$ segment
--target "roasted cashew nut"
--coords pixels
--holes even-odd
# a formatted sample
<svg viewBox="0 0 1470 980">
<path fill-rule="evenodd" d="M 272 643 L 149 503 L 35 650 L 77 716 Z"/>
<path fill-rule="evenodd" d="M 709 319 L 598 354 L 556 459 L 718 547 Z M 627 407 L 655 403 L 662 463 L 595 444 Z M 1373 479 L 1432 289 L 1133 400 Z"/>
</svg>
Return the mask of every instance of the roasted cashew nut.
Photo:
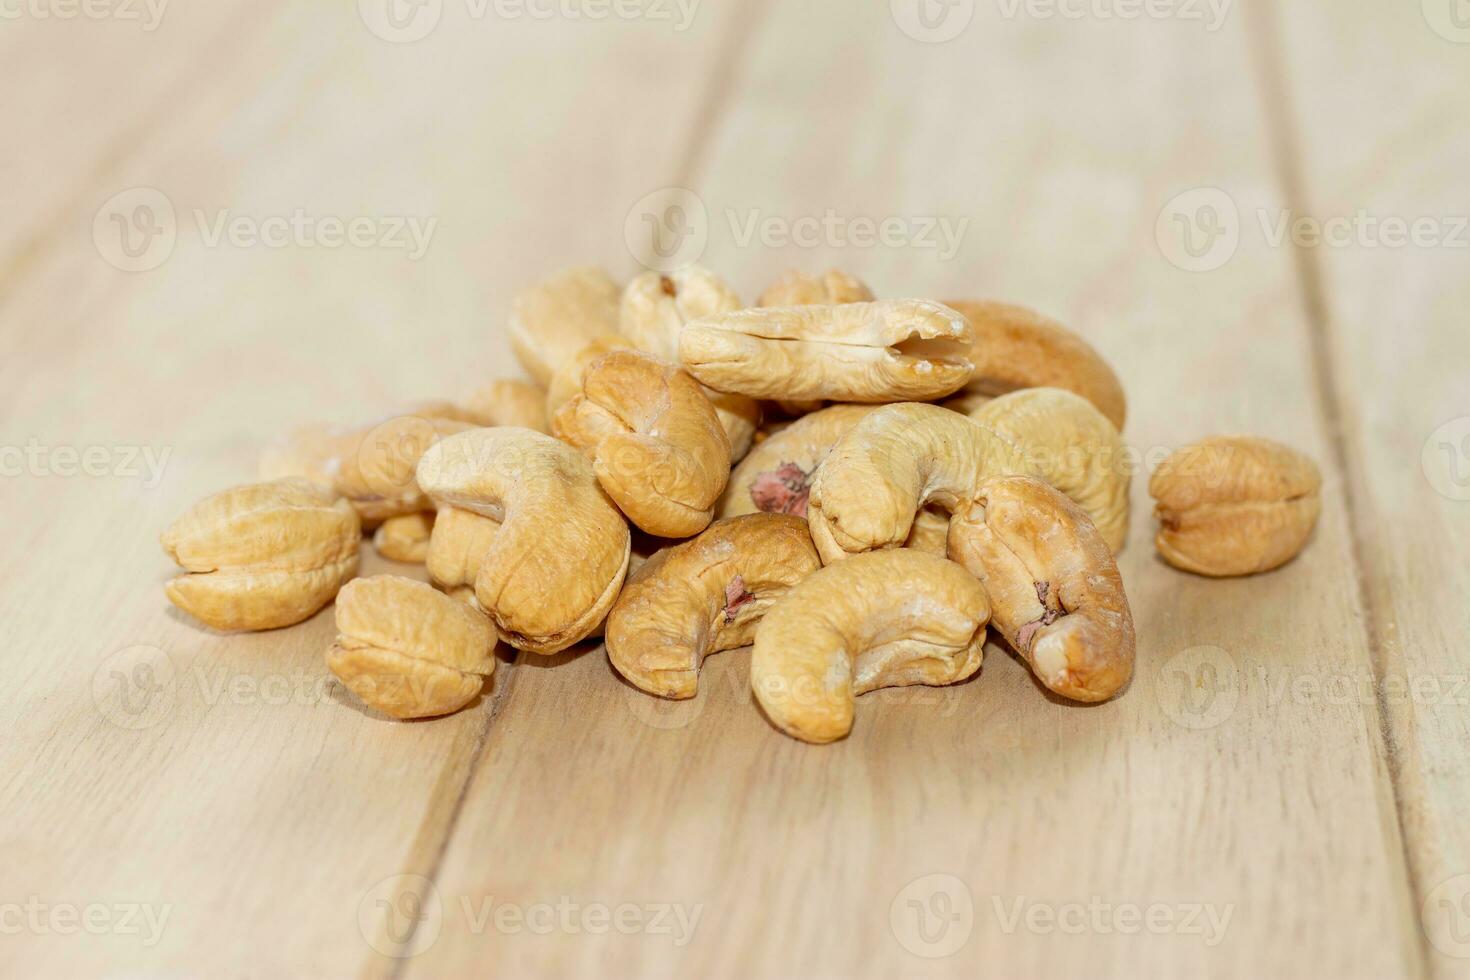
<svg viewBox="0 0 1470 980">
<path fill-rule="evenodd" d="M 489 551 L 500 526 L 498 520 L 448 505 L 439 508 L 432 528 L 425 563 L 431 582 L 449 594 L 463 596 L 458 590 L 469 587 L 471 595 L 484 557 Z"/>
<path fill-rule="evenodd" d="M 679 338 L 679 360 L 700 382 L 715 389 L 759 398 L 793 401 L 820 399 L 870 403 L 942 398 L 963 386 L 973 370 L 968 358 L 975 334 L 964 316 L 937 303 L 917 299 L 835 305 L 756 308 L 700 318 L 686 325 Z"/>
<path fill-rule="evenodd" d="M 1069 497 L 1087 512 L 1115 554 L 1123 548 L 1128 534 L 1131 473 L 1125 457 L 1126 451 L 1117 428 L 1090 402 L 1071 392 L 1057 388 L 1042 387 L 1019 390 L 988 402 L 968 417 L 1019 447 L 1028 463 L 1028 470 Z"/>
<path fill-rule="evenodd" d="M 974 329 L 974 346 L 970 356 L 976 369 L 964 388 L 966 394 L 996 396 L 1020 389 L 1036 387 L 1051 387 L 1069 390 L 1093 403 L 1119 431 L 1123 428 L 1126 414 L 1126 396 L 1113 369 L 1084 339 L 1058 323 L 1031 310 L 1005 303 L 962 301 L 949 301 L 947 305 L 965 315 Z"/>
<path fill-rule="evenodd" d="M 466 419 L 479 426 L 514 426 L 532 429 L 539 432 L 549 432 L 546 394 L 539 386 L 522 381 L 504 379 L 491 382 L 466 397 L 458 406 Z"/>
<path fill-rule="evenodd" d="M 629 577 L 607 620 L 606 643 L 609 660 L 622 676 L 641 690 L 670 699 L 694 697 L 700 668 L 709 654 L 748 645 L 763 614 L 789 589 L 821 567 L 803 520 L 785 515 L 753 514 L 714 523 L 695 539 L 661 550 Z"/>
<path fill-rule="evenodd" d="M 594 339 L 558 367 L 548 386 L 545 398 L 545 414 L 548 421 L 566 403 L 581 392 L 582 380 L 587 368 L 595 361 L 614 350 L 635 348 L 633 344 L 619 335 L 607 334 Z"/>
<path fill-rule="evenodd" d="M 630 547 L 629 527 L 600 489 L 591 465 L 577 450 L 553 438 L 526 429 L 499 427 L 474 429 L 443 440 L 425 453 L 418 466 L 418 482 L 437 504 L 464 509 L 500 522 L 476 575 L 475 594 L 480 607 L 491 616 L 502 638 L 515 647 L 539 653 L 557 653 L 584 638 L 599 624 L 615 600 L 627 570 Z"/>
<path fill-rule="evenodd" d="M 376 531 L 373 537 L 374 548 L 380 556 L 391 561 L 421 564 L 426 561 L 435 519 L 433 510 L 389 517 Z"/>
<path fill-rule="evenodd" d="M 558 367 L 597 337 L 617 331 L 620 289 L 603 269 L 581 266 L 558 273 L 519 294 L 514 300 L 508 326 L 509 339 L 513 351 L 531 377 L 541 386 L 548 385 Z"/>
<path fill-rule="evenodd" d="M 819 276 L 812 276 L 795 269 L 785 273 L 762 294 L 757 305 L 763 307 L 777 307 L 807 305 L 833 305 L 874 301 L 875 296 L 865 283 L 838 269 L 831 269 Z"/>
<path fill-rule="evenodd" d="M 852 728 L 855 696 L 883 687 L 951 684 L 972 676 L 981 665 L 990 605 L 985 591 L 976 578 L 955 563 L 927 553 L 902 549 L 863 554 L 822 569 L 795 586 L 768 611 L 756 631 L 751 668 L 752 690 L 767 716 L 781 731 L 807 742 L 826 743 L 844 737 Z"/>
<path fill-rule="evenodd" d="M 583 380 L 583 392 L 562 406 L 553 419 L 553 433 L 562 440 L 585 451 L 592 460 L 599 483 L 627 517 L 642 530 L 662 537 L 687 537 L 702 531 L 713 518 L 713 507 L 729 478 L 729 443 L 716 413 L 696 382 L 683 371 L 640 351 L 615 351 L 591 363 Z"/>
<path fill-rule="evenodd" d="M 992 601 L 993 623 L 1046 687 L 1064 697 L 1086 702 L 1105 701 L 1123 688 L 1131 677 L 1135 656 L 1135 634 L 1130 610 L 1113 554 L 1084 511 L 1064 495 L 1036 478 L 1009 476 L 986 481 L 972 500 L 955 512 L 949 530 L 949 556 L 980 579 Z"/>
<path fill-rule="evenodd" d="M 761 442 L 732 472 L 716 513 L 723 518 L 758 512 L 789 514 L 805 518 L 810 487 L 818 469 L 838 440 L 876 408 L 870 405 L 835 405 L 800 418 Z"/>
</svg>

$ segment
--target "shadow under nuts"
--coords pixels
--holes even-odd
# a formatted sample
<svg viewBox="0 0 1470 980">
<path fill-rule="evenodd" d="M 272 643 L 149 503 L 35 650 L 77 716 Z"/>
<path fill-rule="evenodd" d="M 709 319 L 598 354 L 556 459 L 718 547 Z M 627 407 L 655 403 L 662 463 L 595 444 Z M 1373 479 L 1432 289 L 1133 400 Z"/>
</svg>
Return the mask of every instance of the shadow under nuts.
<svg viewBox="0 0 1470 980">
<path fill-rule="evenodd" d="M 1131 677 L 1135 656 L 1135 636 L 1131 613 L 1111 550 L 1084 511 L 1057 490 L 1032 477 L 1012 476 L 990 480 L 952 517 L 949 533 L 949 556 L 981 580 L 992 602 L 993 623 L 1049 690 L 1070 699 L 1087 702 L 1103 701 L 1120 691 Z"/>
<path fill-rule="evenodd" d="M 1277 568 L 1294 558 L 1304 546 L 1321 512 L 1321 474 L 1313 461 L 1300 452 L 1270 440 L 1248 436 L 1219 436 L 1179 449 L 1162 463 L 1151 478 L 1149 488 L 1161 526 L 1155 541 L 1159 552 L 1169 563 L 1183 570 L 1214 577 L 1249 575 Z"/>
<path fill-rule="evenodd" d="M 965 317 L 943 305 L 920 299 L 836 305 L 756 308 L 706 317 L 689 323 L 680 335 L 679 361 L 702 383 L 716 389 L 759 398 L 790 401 L 821 399 L 855 402 L 919 401 L 940 398 L 961 388 L 972 374 L 969 358 L 974 333 Z"/>
<path fill-rule="evenodd" d="M 496 637 L 488 619 L 481 613 L 438 592 L 427 584 L 395 576 L 377 576 L 349 582 L 340 592 L 335 613 L 338 636 L 326 655 L 329 669 L 366 704 L 398 719 L 440 716 L 460 709 L 481 692 L 484 678 L 494 674 Z"/>
<path fill-rule="evenodd" d="M 160 539 L 165 552 L 188 572 L 165 584 L 166 595 L 175 605 L 216 630 L 270 630 L 304 621 L 334 599 L 340 587 L 356 573 L 361 534 L 359 517 L 349 503 L 331 490 L 300 478 L 239 486 L 204 498 L 165 531 Z"/>
<path fill-rule="evenodd" d="M 709 654 L 748 645 L 761 618 L 776 600 L 821 566 L 802 519 L 784 515 L 754 514 L 717 522 L 693 540 L 661 550 L 629 577 L 607 621 L 606 645 L 610 661 L 622 676 L 643 691 L 670 699 L 694 697 L 700 668 Z"/>
<path fill-rule="evenodd" d="M 794 587 L 769 610 L 756 630 L 751 669 L 752 689 L 762 709 L 777 729 L 812 744 L 832 742 L 850 733 L 857 695 L 885 687 L 952 684 L 970 677 L 980 668 L 990 608 L 986 592 L 975 577 L 953 562 L 922 552 L 901 549 L 863 554 L 824 568 Z"/>
<path fill-rule="evenodd" d="M 586 371 L 582 393 L 563 405 L 553 420 L 553 431 L 559 438 L 585 451 L 593 463 L 598 481 L 625 515 L 644 532 L 663 537 L 688 537 L 704 529 L 713 518 L 713 507 L 729 477 L 729 445 L 722 425 L 698 384 L 683 371 L 638 351 L 615 351 L 594 362 Z"/>
<path fill-rule="evenodd" d="M 465 510 L 500 522 L 475 576 L 475 594 L 481 608 L 491 616 L 502 638 L 512 646 L 538 653 L 556 653 L 586 637 L 598 626 L 617 597 L 629 563 L 630 533 L 626 523 L 601 490 L 591 465 L 577 450 L 553 438 L 526 429 L 499 427 L 474 429 L 443 440 L 426 452 L 418 465 L 418 483 L 436 503 Z"/>
</svg>

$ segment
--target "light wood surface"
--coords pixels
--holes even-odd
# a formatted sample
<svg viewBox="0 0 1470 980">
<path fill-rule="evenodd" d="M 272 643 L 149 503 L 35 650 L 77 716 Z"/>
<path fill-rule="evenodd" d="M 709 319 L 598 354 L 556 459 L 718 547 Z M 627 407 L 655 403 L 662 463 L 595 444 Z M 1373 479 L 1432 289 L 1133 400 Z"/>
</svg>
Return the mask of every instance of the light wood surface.
<svg viewBox="0 0 1470 980">
<path fill-rule="evenodd" d="M 13 138 L 0 161 L 0 531 L 0 614 L 11 630 L 0 716 L 0 976 L 1470 976 L 1470 837 L 1466 834 L 1470 504 L 1470 393 L 1464 216 L 1470 46 L 1440 35 L 1417 5 L 1239 2 L 1221 20 L 1036 17 L 1027 4 L 979 3 L 958 38 L 926 44 L 901 30 L 904 4 L 703 2 L 685 31 L 661 20 L 475 16 L 481 5 L 445 2 L 437 29 L 413 44 L 377 38 L 350 4 L 169 6 L 154 32 L 120 21 L 0 20 L 0 123 Z M 970 683 L 865 696 L 849 740 L 820 749 L 778 735 L 751 702 L 746 650 L 712 657 L 693 703 L 659 703 L 619 681 L 599 647 L 503 662 L 486 697 L 449 719 L 395 724 L 365 710 L 324 672 L 331 610 L 287 631 L 216 636 L 167 606 L 158 531 L 199 495 L 253 478 L 260 450 L 300 421 L 356 421 L 517 371 L 502 329 L 510 296 L 539 274 L 589 261 L 632 275 L 642 199 L 665 187 L 689 187 L 699 205 L 700 258 L 752 298 L 786 267 L 850 269 L 884 295 L 1006 298 L 1046 310 L 1085 334 L 1117 368 L 1131 399 L 1125 438 L 1141 459 L 1122 570 L 1139 629 L 1138 676 L 1122 698 L 1087 708 L 1051 700 L 999 643 Z M 1173 571 L 1153 554 L 1146 471 L 1170 447 L 1229 430 L 1266 434 L 1311 452 L 1326 474 L 1323 520 L 1302 558 L 1266 577 L 1212 582 Z M 295 213 L 434 220 L 427 250 L 211 244 L 207 231 L 222 213 L 255 222 Z M 142 272 L 115 269 L 104 202 L 138 187 L 162 193 L 174 210 L 177 240 L 165 262 Z M 1296 215 L 1435 218 L 1440 245 L 1293 245 L 1269 233 L 1288 208 Z M 1180 258 L 1178 230 L 1202 232 L 1222 200 L 1234 215 L 1235 251 Z M 917 240 L 864 247 L 852 223 L 888 219 Z M 806 217 L 828 224 L 813 246 L 762 241 Z M 365 551 L 364 570 L 423 576 Z M 90 448 L 98 476 L 71 472 Z"/>
</svg>

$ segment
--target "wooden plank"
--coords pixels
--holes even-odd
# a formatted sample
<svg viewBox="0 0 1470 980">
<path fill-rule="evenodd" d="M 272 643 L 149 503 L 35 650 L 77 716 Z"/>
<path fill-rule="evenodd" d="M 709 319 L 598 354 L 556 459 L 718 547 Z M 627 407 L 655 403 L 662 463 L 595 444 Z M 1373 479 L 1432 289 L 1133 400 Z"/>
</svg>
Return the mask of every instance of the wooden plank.
<svg viewBox="0 0 1470 980">
<path fill-rule="evenodd" d="M 1329 473 L 1324 519 L 1308 552 L 1281 572 L 1244 581 L 1210 582 L 1170 570 L 1152 554 L 1146 496 L 1135 488 L 1134 531 L 1122 564 L 1140 635 L 1138 676 L 1124 698 L 1090 709 L 1052 702 L 999 646 L 976 680 L 949 691 L 913 690 L 864 698 L 852 738 L 823 749 L 778 736 L 752 706 L 744 652 L 711 659 L 693 705 L 660 705 L 617 682 L 600 651 L 526 669 L 489 738 L 435 884 L 436 903 L 406 975 L 999 975 L 1404 975 L 1418 970 L 1420 952 L 1374 699 L 1306 698 L 1285 682 L 1304 674 L 1371 680 L 1342 488 L 1312 385 L 1312 345 L 1290 256 L 1247 238 L 1208 275 L 1184 270 L 1172 215 L 1203 222 L 1198 189 L 1220 187 L 1243 209 L 1282 206 L 1242 17 L 1229 17 L 1217 33 L 1185 20 L 1048 22 L 977 5 L 974 24 L 946 45 L 906 37 L 885 15 L 829 0 L 772 9 L 693 180 L 709 220 L 702 257 L 752 296 L 786 265 L 848 267 L 887 295 L 983 295 L 1032 303 L 1082 328 L 1117 365 L 1133 400 L 1127 440 L 1144 459 L 1208 433 L 1243 430 L 1276 437 L 1313 453 Z M 858 248 L 818 229 L 815 247 L 741 244 L 751 215 L 787 224 L 831 210 L 840 220 L 897 218 L 915 236 L 924 217 L 970 222 L 954 256 L 923 246 Z"/>
<path fill-rule="evenodd" d="M 1470 206 L 1465 193 L 1470 144 L 1462 122 L 1470 108 L 1470 28 L 1465 27 L 1463 4 L 1432 2 L 1394 7 L 1292 4 L 1262 26 L 1277 29 L 1286 55 L 1278 102 L 1295 141 L 1283 141 L 1284 164 L 1296 177 L 1295 213 L 1328 233 L 1320 243 L 1304 237 L 1294 249 L 1309 286 L 1329 405 L 1339 437 L 1377 669 L 1372 690 L 1387 718 L 1398 799 L 1426 954 L 1433 976 L 1470 977 L 1470 834 L 1462 818 L 1470 802 L 1470 770 L 1464 749 L 1470 734 L 1464 641 L 1470 621 L 1463 597 L 1470 589 L 1470 572 L 1462 558 L 1470 544 L 1470 366 L 1466 360 L 1466 308 L 1470 301 Z"/>
<path fill-rule="evenodd" d="M 79 188 L 0 308 L 0 398 L 8 478 L 0 518 L 0 611 L 11 625 L 0 764 L 7 902 L 35 905 L 39 917 L 0 941 L 0 972 L 9 975 L 336 975 L 393 970 L 380 900 L 396 900 L 401 875 L 430 875 L 495 705 L 492 697 L 447 720 L 400 725 L 368 717 L 326 676 L 321 657 L 333 631 L 330 610 L 301 627 L 259 635 L 216 637 L 169 610 L 159 585 L 171 574 L 156 535 L 199 495 L 253 478 L 258 451 L 300 421 L 355 421 L 515 372 L 499 325 L 513 289 L 551 265 L 619 253 L 627 201 L 669 180 L 682 139 L 707 98 L 701 80 L 719 68 L 729 15 L 709 12 L 671 44 L 669 24 L 453 20 L 416 44 L 388 44 L 362 27 L 348 5 L 295 5 L 265 18 L 255 41 L 195 79 L 143 145 Z M 195 212 L 254 222 L 299 211 L 313 217 L 437 217 L 431 248 L 415 261 L 398 249 L 210 245 Z M 132 187 L 162 191 L 176 211 L 174 250 L 154 269 L 130 273 L 111 267 L 90 234 L 96 202 Z M 89 476 L 64 452 L 102 449 Z M 34 151 L 42 161 L 68 147 L 42 141 Z M 75 926 L 84 912 L 102 925 L 97 935 Z M 496 691 L 506 691 L 515 671 L 502 667 Z M 162 474 L 141 466 L 146 449 Z"/>
</svg>

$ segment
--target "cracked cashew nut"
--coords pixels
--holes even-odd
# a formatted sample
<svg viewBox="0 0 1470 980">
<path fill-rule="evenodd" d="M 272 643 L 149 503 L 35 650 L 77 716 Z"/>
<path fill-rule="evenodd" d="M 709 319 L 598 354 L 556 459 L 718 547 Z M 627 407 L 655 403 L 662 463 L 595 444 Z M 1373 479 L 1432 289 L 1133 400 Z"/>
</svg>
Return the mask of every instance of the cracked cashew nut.
<svg viewBox="0 0 1470 980">
<path fill-rule="evenodd" d="M 375 550 L 383 557 L 389 560 L 407 563 L 424 563 L 427 557 L 435 516 L 431 510 L 389 518 L 377 528 L 373 538 Z"/>
<path fill-rule="evenodd" d="M 729 477 L 729 444 L 716 413 L 696 382 L 682 370 L 638 351 L 615 351 L 591 363 L 584 378 L 583 392 L 561 407 L 552 421 L 554 435 L 588 453 L 600 484 L 627 517 L 642 530 L 662 537 L 687 537 L 702 531 L 713 518 L 713 507 Z"/>
<path fill-rule="evenodd" d="M 671 273 L 646 272 L 632 280 L 624 291 L 620 311 L 620 330 L 638 349 L 677 366 L 679 358 L 679 336 L 687 322 L 706 316 L 739 310 L 744 307 L 735 291 L 715 274 L 699 266 L 691 266 Z M 760 407 L 754 399 L 705 388 L 705 394 L 715 408 L 730 443 L 732 463 L 742 459 L 750 449 L 760 418 Z"/>
<path fill-rule="evenodd" d="M 165 592 L 173 604 L 211 627 L 224 631 L 273 629 L 301 622 L 319 611 L 357 571 L 360 538 L 360 518 L 348 502 L 325 487 L 298 477 L 236 487 L 203 498 L 171 525 L 160 537 L 165 552 L 187 571 L 166 583 Z"/>
<path fill-rule="evenodd" d="M 386 575 L 354 580 L 341 589 L 335 611 L 338 635 L 326 654 L 328 669 L 365 703 L 398 719 L 429 717 L 458 711 L 478 694 L 495 667 L 496 636 L 486 616 L 447 597 L 426 584 L 401 577 Z"/>
<path fill-rule="evenodd" d="M 821 566 L 803 521 L 787 515 L 750 514 L 715 523 L 694 539 L 660 550 L 628 579 L 607 620 L 606 645 L 610 661 L 622 676 L 642 691 L 668 698 L 691 698 L 696 694 L 698 674 L 705 659 L 710 654 L 748 645 L 762 616 L 782 595 Z"/>
<path fill-rule="evenodd" d="M 866 284 L 838 269 L 831 269 L 818 276 L 809 275 L 797 270 L 787 271 L 763 293 L 757 302 L 760 307 L 776 307 L 810 305 L 833 305 L 874 301 L 875 297 Z"/>
<path fill-rule="evenodd" d="M 968 417 L 1019 447 L 1031 472 L 1068 496 L 1088 513 L 1115 554 L 1126 542 L 1129 525 L 1129 497 L 1131 474 L 1121 437 L 1116 428 L 1091 402 L 1067 390 L 1040 386 L 1016 391 L 990 401 Z"/>
<path fill-rule="evenodd" d="M 1152 476 L 1149 487 L 1161 525 L 1155 541 L 1159 552 L 1169 563 L 1183 570 L 1214 577 L 1246 575 L 1272 570 L 1288 562 L 1300 552 L 1316 524 L 1321 508 L 1321 474 L 1313 461 L 1300 452 L 1270 440 L 1248 436 L 1218 436 L 1182 448 L 1166 459 Z"/>
<path fill-rule="evenodd" d="M 700 382 L 719 390 L 761 398 L 791 401 L 822 399 L 871 403 L 942 398 L 963 386 L 973 370 L 968 357 L 975 336 L 965 317 L 937 303 L 918 299 L 837 305 L 757 308 L 705 317 L 687 324 L 680 336 L 680 361 Z"/>
<path fill-rule="evenodd" d="M 903 549 L 868 553 L 826 567 L 796 585 L 768 611 L 756 631 L 751 667 L 752 690 L 768 718 L 782 731 L 806 742 L 827 743 L 844 737 L 852 729 L 855 696 L 883 687 L 951 684 L 968 678 L 980 668 L 991 604 L 978 580 L 954 562 L 922 552 Z"/>
<path fill-rule="evenodd" d="M 994 626 L 1029 664 L 1040 681 L 1052 692 L 1085 703 L 1105 700 L 1121 690 L 1131 677 L 1135 655 L 1135 636 L 1131 613 L 1112 552 L 1082 508 L 1038 478 L 1007 476 L 986 481 L 975 496 L 954 514 L 949 531 L 949 555 L 982 581 L 992 604 Z"/>
<path fill-rule="evenodd" d="M 593 267 L 577 267 L 555 274 L 519 294 L 513 302 L 508 328 L 512 350 L 532 379 L 540 386 L 548 385 L 559 366 L 599 336 L 617 332 L 620 288 L 603 269 Z"/>
<path fill-rule="evenodd" d="M 1091 401 L 1121 432 L 1126 418 L 1126 397 L 1117 376 L 1105 360 L 1080 336 L 1051 319 L 1023 307 L 1003 303 L 960 300 L 946 304 L 964 314 L 974 328 L 974 346 L 970 355 L 976 369 L 963 390 L 965 394 L 997 396 L 1022 388 L 1051 387 L 1069 390 Z"/>
<path fill-rule="evenodd" d="M 425 453 L 418 466 L 418 483 L 438 505 L 460 508 L 500 522 L 488 549 L 481 556 L 475 580 L 475 596 L 508 644 L 537 653 L 556 653 L 586 637 L 601 622 L 623 583 L 629 560 L 630 534 L 627 524 L 600 489 L 592 466 L 576 449 L 550 437 L 526 429 L 501 427 L 474 429 L 443 440 Z"/>
</svg>

